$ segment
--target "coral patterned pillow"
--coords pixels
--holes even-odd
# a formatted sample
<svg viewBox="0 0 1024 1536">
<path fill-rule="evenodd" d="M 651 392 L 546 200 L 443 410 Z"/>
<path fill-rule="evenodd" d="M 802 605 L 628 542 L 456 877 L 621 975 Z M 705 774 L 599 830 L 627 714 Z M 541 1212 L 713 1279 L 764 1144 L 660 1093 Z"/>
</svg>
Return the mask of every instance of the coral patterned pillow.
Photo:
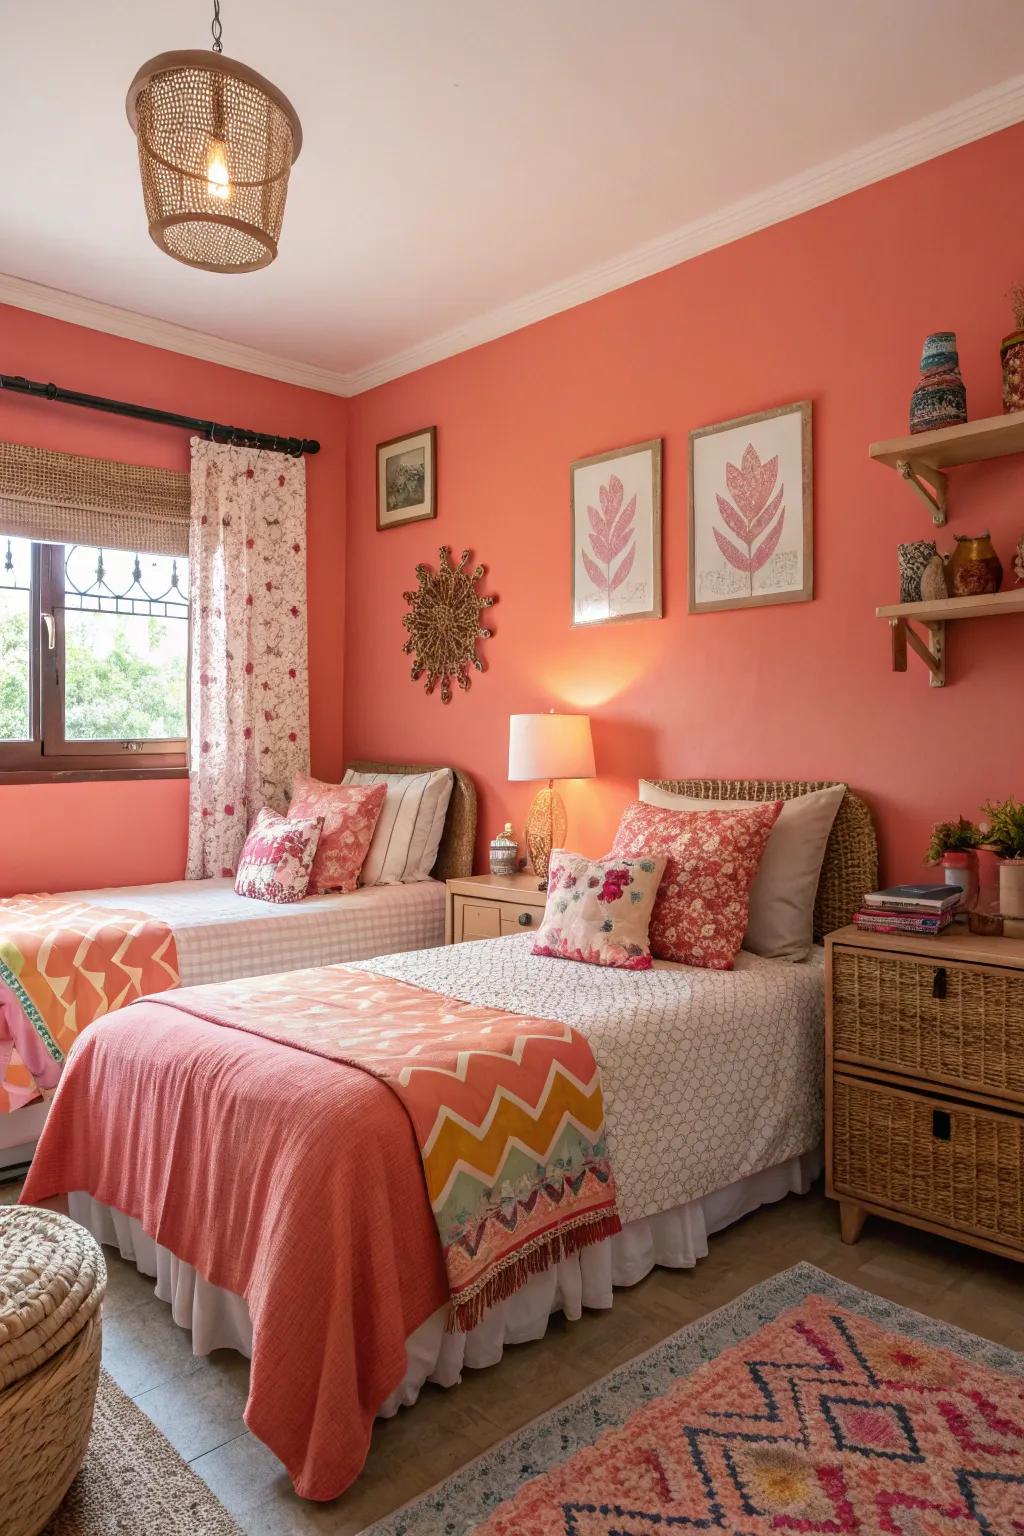
<svg viewBox="0 0 1024 1536">
<path fill-rule="evenodd" d="M 242 849 L 234 886 L 236 894 L 254 899 L 280 903 L 291 903 L 302 900 L 306 894 L 323 823 L 321 819 L 299 819 L 282 817 L 267 807 L 262 807 Z"/>
<path fill-rule="evenodd" d="M 658 886 L 666 865 L 665 857 L 617 858 L 595 861 L 557 849 L 551 855 L 545 913 L 531 953 L 626 969 L 649 969 L 652 965 L 648 931 Z"/>
<path fill-rule="evenodd" d="M 782 801 L 759 803 L 749 809 L 695 812 L 670 810 L 638 802 L 626 807 L 616 836 L 612 853 L 631 857 L 663 855 L 668 861 L 655 904 L 650 930 L 651 951 L 656 957 L 710 969 L 731 970 L 747 926 L 749 892 L 773 827 L 781 812 Z"/>
<path fill-rule="evenodd" d="M 304 818 L 322 818 L 323 828 L 310 879 L 310 889 L 316 893 L 354 891 L 387 793 L 387 786 L 383 783 L 371 786 L 352 786 L 328 784 L 298 773 L 294 781 L 289 816 Z"/>
</svg>

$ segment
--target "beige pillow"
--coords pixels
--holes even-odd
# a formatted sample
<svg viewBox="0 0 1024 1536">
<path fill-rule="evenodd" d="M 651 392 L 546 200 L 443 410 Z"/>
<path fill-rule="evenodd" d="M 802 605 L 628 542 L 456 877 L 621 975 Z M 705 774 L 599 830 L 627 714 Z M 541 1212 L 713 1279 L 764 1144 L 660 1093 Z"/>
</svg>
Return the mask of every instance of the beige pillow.
<svg viewBox="0 0 1024 1536">
<path fill-rule="evenodd" d="M 796 962 L 806 960 L 813 945 L 813 912 L 818 881 L 830 830 L 846 791 L 843 784 L 787 799 L 772 831 L 750 891 L 748 921 L 742 947 L 759 955 Z M 642 802 L 680 811 L 751 809 L 752 801 L 703 799 L 667 791 L 646 780 L 639 780 L 639 797 Z"/>
</svg>

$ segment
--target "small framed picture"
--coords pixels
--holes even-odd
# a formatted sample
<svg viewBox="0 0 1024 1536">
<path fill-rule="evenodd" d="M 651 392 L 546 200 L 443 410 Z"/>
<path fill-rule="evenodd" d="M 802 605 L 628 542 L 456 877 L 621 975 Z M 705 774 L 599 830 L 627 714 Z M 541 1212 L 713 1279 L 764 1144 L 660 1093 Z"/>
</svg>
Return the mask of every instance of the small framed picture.
<svg viewBox="0 0 1024 1536">
<path fill-rule="evenodd" d="M 571 624 L 576 626 L 661 617 L 661 502 L 662 440 L 656 439 L 573 462 L 570 475 L 572 561 L 572 591 Z"/>
<path fill-rule="evenodd" d="M 377 529 L 382 530 L 436 517 L 436 427 L 430 427 L 377 445 Z"/>
<path fill-rule="evenodd" d="M 689 435 L 689 609 L 690 613 L 813 600 L 813 542 L 811 402 L 804 401 L 691 431 Z"/>
</svg>

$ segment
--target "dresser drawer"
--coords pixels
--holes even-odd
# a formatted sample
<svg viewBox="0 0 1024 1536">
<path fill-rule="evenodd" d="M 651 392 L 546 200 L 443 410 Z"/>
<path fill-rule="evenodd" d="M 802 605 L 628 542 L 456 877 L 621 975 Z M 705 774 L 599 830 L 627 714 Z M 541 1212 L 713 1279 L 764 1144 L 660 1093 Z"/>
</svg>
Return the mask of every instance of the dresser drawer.
<svg viewBox="0 0 1024 1536">
<path fill-rule="evenodd" d="M 497 937 L 507 934 L 530 931 L 539 927 L 543 916 L 543 907 L 495 900 L 474 900 L 456 896 L 454 904 L 454 941 L 458 942 Z"/>
<path fill-rule="evenodd" d="M 836 1195 L 876 1203 L 950 1229 L 950 1235 L 969 1233 L 1024 1252 L 1024 1118 L 931 1095 L 845 1077 L 840 1073 L 833 1082 L 831 1182 Z"/>
<path fill-rule="evenodd" d="M 1024 972 L 977 967 L 885 953 L 836 946 L 832 955 L 832 1048 L 836 1057 L 880 1066 L 910 1076 L 942 1081 L 950 1085 L 1011 1095 L 1024 1094 Z"/>
</svg>

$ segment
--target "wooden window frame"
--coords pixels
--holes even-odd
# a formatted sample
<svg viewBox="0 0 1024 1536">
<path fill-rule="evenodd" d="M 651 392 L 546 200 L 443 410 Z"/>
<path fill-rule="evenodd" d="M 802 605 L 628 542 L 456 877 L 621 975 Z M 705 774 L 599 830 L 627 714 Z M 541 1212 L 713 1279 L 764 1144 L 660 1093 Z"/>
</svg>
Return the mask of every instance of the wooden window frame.
<svg viewBox="0 0 1024 1536">
<path fill-rule="evenodd" d="M 79 780 L 184 777 L 188 774 L 188 738 L 152 740 L 98 741 L 67 741 L 65 734 L 65 663 L 64 545 L 31 542 L 31 586 L 29 610 L 30 723 L 31 739 L 25 742 L 0 743 L 0 784 Z"/>
</svg>

